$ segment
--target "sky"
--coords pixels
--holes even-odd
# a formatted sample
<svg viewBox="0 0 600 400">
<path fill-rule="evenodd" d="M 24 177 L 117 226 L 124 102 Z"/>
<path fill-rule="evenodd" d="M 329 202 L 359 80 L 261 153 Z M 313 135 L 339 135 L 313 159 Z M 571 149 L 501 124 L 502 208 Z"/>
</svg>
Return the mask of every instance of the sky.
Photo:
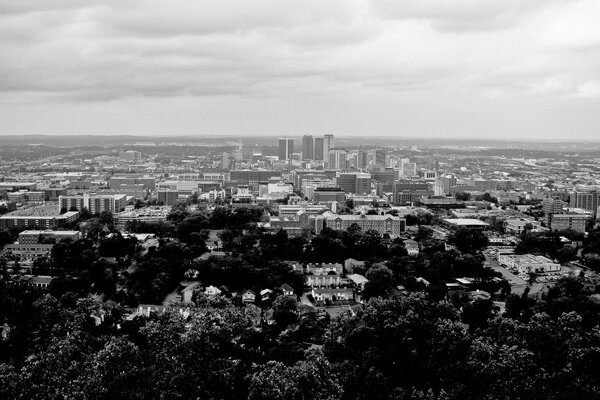
<svg viewBox="0 0 600 400">
<path fill-rule="evenodd" d="M 217 135 L 291 135 L 331 133 L 338 136 L 381 137 L 465 138 L 525 140 L 583 140 L 600 138 L 600 0 L 167 0 L 0 0 L 0 134 L 103 134 L 212 136 Z"/>
</svg>

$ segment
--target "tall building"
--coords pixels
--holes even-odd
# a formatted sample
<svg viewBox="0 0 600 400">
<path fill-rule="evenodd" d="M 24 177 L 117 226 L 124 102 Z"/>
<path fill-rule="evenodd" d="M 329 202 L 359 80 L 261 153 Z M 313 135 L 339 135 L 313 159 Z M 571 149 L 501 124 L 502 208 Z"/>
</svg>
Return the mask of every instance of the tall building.
<svg viewBox="0 0 600 400">
<path fill-rule="evenodd" d="M 315 158 L 314 151 L 314 143 L 313 136 L 311 135 L 305 135 L 303 136 L 302 147 L 302 155 L 303 159 L 309 160 L 313 160 Z"/>
<path fill-rule="evenodd" d="M 179 191 L 170 189 L 159 189 L 157 192 L 157 200 L 159 204 L 168 205 L 172 205 L 178 202 L 179 196 Z"/>
<path fill-rule="evenodd" d="M 586 216 L 582 214 L 552 214 L 550 218 L 550 226 L 551 230 L 556 230 L 563 231 L 561 230 L 571 229 L 578 232 L 583 233 L 585 232 Z"/>
<path fill-rule="evenodd" d="M 381 166 L 385 166 L 385 157 L 386 155 L 385 150 L 381 149 L 372 149 L 368 151 L 369 155 L 369 159 L 372 160 L 373 164 L 379 165 Z"/>
<path fill-rule="evenodd" d="M 359 168 L 363 168 L 367 167 L 368 163 L 368 152 L 365 150 L 358 150 L 357 159 L 357 167 Z"/>
<path fill-rule="evenodd" d="M 570 206 L 576 208 L 581 208 L 585 210 L 592 211 L 594 218 L 597 216 L 597 211 L 599 204 L 599 197 L 597 191 L 592 191 L 590 192 L 577 192 L 571 193 L 570 198 Z"/>
<path fill-rule="evenodd" d="M 394 205 L 404 205 L 419 201 L 424 197 L 428 197 L 434 195 L 434 191 L 427 182 L 421 181 L 396 181 L 393 186 L 393 199 Z"/>
<path fill-rule="evenodd" d="M 347 154 L 346 150 L 335 149 L 337 150 L 329 150 L 328 165 L 330 169 L 339 170 L 343 170 L 347 168 Z"/>
<path fill-rule="evenodd" d="M 288 160 L 290 159 L 293 152 L 294 146 L 294 140 L 289 138 L 280 138 L 279 141 L 279 160 Z"/>
<path fill-rule="evenodd" d="M 559 199 L 555 198 L 557 199 L 544 199 L 542 203 L 542 208 L 544 212 L 546 215 L 551 214 L 557 214 L 562 213 L 563 206 L 563 202 Z"/>
<path fill-rule="evenodd" d="M 324 138 L 315 138 L 314 141 L 314 159 L 317 160 L 324 160 Z"/>
<path fill-rule="evenodd" d="M 371 175 L 367 173 L 340 173 L 337 179 L 337 183 L 340 188 L 343 189 L 345 193 L 360 194 L 358 195 L 367 194 L 371 194 Z"/>
<path fill-rule="evenodd" d="M 325 134 L 323 140 L 323 160 L 328 161 L 328 156 L 331 149 L 333 149 L 334 145 L 334 135 L 330 134 Z"/>
</svg>

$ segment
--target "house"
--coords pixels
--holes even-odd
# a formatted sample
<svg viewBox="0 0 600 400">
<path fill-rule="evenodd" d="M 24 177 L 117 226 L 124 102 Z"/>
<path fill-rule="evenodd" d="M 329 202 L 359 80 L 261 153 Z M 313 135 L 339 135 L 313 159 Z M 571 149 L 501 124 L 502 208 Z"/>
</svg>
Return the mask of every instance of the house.
<svg viewBox="0 0 600 400">
<path fill-rule="evenodd" d="M 190 314 L 190 309 L 188 308 L 178 307 L 180 308 L 161 305 L 143 304 L 139 304 L 136 311 L 127 319 L 131 318 L 131 319 L 137 315 L 141 315 L 147 317 L 154 313 L 158 314 L 159 313 L 163 313 L 171 310 L 176 311 L 185 318 L 188 318 Z"/>
<path fill-rule="evenodd" d="M 188 285 L 183 289 L 181 293 L 182 295 L 182 302 L 187 303 L 191 303 L 194 295 L 194 293 L 200 289 L 200 283 L 198 282 L 193 282 Z"/>
<path fill-rule="evenodd" d="M 413 256 L 417 256 L 419 253 L 419 245 L 415 240 L 409 239 L 404 242 L 408 255 Z"/>
<path fill-rule="evenodd" d="M 349 304 L 348 306 L 348 310 L 351 316 L 356 316 L 362 313 L 363 312 L 363 308 L 360 304 L 356 304 L 351 306 Z"/>
<path fill-rule="evenodd" d="M 354 268 L 359 267 L 364 267 L 365 263 L 364 261 L 359 261 L 352 258 L 350 258 L 345 260 L 344 264 L 344 268 L 346 272 L 347 273 L 352 274 L 354 270 Z"/>
<path fill-rule="evenodd" d="M 317 301 L 328 301 L 353 300 L 353 290 L 350 288 L 313 288 L 311 292 L 313 298 Z"/>
<path fill-rule="evenodd" d="M 318 287 L 329 286 L 339 286 L 341 282 L 341 275 L 331 273 L 327 275 L 305 275 L 305 285 L 309 287 L 313 287 L 318 286 Z"/>
<path fill-rule="evenodd" d="M 259 328 L 261 325 L 262 320 L 261 317 L 261 308 L 253 304 L 246 304 L 244 311 L 245 316 L 250 320 L 255 328 Z"/>
<path fill-rule="evenodd" d="M 212 286 L 209 286 L 205 289 L 204 294 L 209 297 L 212 297 L 220 295 L 223 292 L 218 288 L 217 287 L 210 285 Z"/>
<path fill-rule="evenodd" d="M 490 293 L 482 290 L 475 290 L 477 291 L 470 292 L 469 295 L 472 301 L 479 300 L 489 300 L 491 297 Z"/>
<path fill-rule="evenodd" d="M 273 291 L 274 290 L 268 289 L 264 289 L 260 291 L 261 300 L 262 302 L 271 300 L 272 299 Z"/>
<path fill-rule="evenodd" d="M 242 302 L 243 303 L 255 303 L 256 299 L 256 293 L 252 290 L 248 289 L 243 292 L 241 296 Z"/>
<path fill-rule="evenodd" d="M 310 263 L 306 265 L 305 273 L 309 275 L 323 275 L 334 274 L 341 275 L 343 272 L 343 268 L 342 264 L 336 263 Z"/>
<path fill-rule="evenodd" d="M 286 283 L 284 283 L 280 288 L 284 296 L 295 296 L 294 291 L 292 287 Z"/>
<path fill-rule="evenodd" d="M 45 289 L 49 287 L 53 279 L 53 277 L 47 276 L 34 276 L 31 278 L 31 282 L 33 286 L 38 288 Z"/>
<path fill-rule="evenodd" d="M 355 288 L 356 288 L 358 292 L 361 292 L 364 288 L 365 284 L 370 281 L 362 275 L 358 274 L 349 274 L 351 275 L 347 275 L 347 277 Z"/>
<path fill-rule="evenodd" d="M 425 285 L 426 287 L 430 285 L 430 282 L 425 279 L 421 277 L 417 277 L 416 280 L 419 283 L 421 283 Z"/>
<path fill-rule="evenodd" d="M 264 313 L 263 319 L 265 323 L 269 326 L 275 325 L 276 321 L 274 317 L 274 310 L 271 308 L 267 310 Z"/>
</svg>

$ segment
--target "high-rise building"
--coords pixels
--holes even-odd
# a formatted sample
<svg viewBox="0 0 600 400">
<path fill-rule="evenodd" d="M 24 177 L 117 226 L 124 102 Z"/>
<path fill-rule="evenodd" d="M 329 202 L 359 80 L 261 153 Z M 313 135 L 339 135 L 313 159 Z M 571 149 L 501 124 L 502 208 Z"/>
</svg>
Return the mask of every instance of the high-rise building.
<svg viewBox="0 0 600 400">
<path fill-rule="evenodd" d="M 330 169 L 339 170 L 343 170 L 347 168 L 347 150 L 338 149 L 334 150 L 329 150 L 328 165 Z"/>
<path fill-rule="evenodd" d="M 179 191 L 170 189 L 161 189 L 157 191 L 157 200 L 159 204 L 167 205 L 171 205 L 176 204 L 179 198 Z"/>
<path fill-rule="evenodd" d="M 323 160 L 328 161 L 328 156 L 330 151 L 334 146 L 334 135 L 330 134 L 325 134 L 323 140 Z"/>
<path fill-rule="evenodd" d="M 367 194 L 371 194 L 371 175 L 367 173 L 340 173 L 337 178 L 337 183 L 340 188 L 344 190 L 345 193 L 359 194 L 360 195 Z"/>
<path fill-rule="evenodd" d="M 309 160 L 313 160 L 315 158 L 314 155 L 314 143 L 313 136 L 311 135 L 304 135 L 302 145 L 303 143 L 302 151 L 302 155 L 303 159 Z"/>
<path fill-rule="evenodd" d="M 317 160 L 324 160 L 324 138 L 315 138 L 314 141 L 314 159 Z"/>
<path fill-rule="evenodd" d="M 570 198 L 570 206 L 576 208 L 581 208 L 585 210 L 592 211 L 594 218 L 596 217 L 599 204 L 599 197 L 597 191 L 593 191 L 589 192 L 577 192 L 571 193 Z"/>
<path fill-rule="evenodd" d="M 582 214 L 551 214 L 550 221 L 550 229 L 560 231 L 570 229 L 581 233 L 585 233 L 586 216 Z"/>
<path fill-rule="evenodd" d="M 293 154 L 294 143 L 293 139 L 287 138 L 280 138 L 279 141 L 279 160 L 289 160 L 291 157 L 292 152 Z"/>
<path fill-rule="evenodd" d="M 385 157 L 386 155 L 385 150 L 381 149 L 370 149 L 368 153 L 368 159 L 372 160 L 373 164 L 375 164 L 381 166 L 385 166 Z"/>
<path fill-rule="evenodd" d="M 563 208 L 563 204 L 562 200 L 561 200 L 557 198 L 553 199 L 544 199 L 542 203 L 542 208 L 544 212 L 546 215 L 551 214 L 557 214 L 562 213 Z"/>
<path fill-rule="evenodd" d="M 368 163 L 368 152 L 365 150 L 358 150 L 357 159 L 357 167 L 359 168 L 363 168 L 367 167 Z"/>
</svg>

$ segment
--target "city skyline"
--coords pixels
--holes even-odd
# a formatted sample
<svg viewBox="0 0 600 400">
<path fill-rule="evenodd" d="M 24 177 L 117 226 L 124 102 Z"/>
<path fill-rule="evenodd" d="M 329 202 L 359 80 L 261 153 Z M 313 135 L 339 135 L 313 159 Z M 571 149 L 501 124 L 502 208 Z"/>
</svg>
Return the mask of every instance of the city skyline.
<svg viewBox="0 0 600 400">
<path fill-rule="evenodd" d="M 455 0 L 441 5 L 433 1 L 405 2 L 372 1 L 290 2 L 284 7 L 270 1 L 205 3 L 171 2 L 84 3 L 58 0 L 43 3 L 25 2 L 0 5 L 0 44 L 0 135 L 41 134 L 109 134 L 183 136 L 296 136 L 331 133 L 339 137 L 389 137 L 575 140 L 594 139 L 600 120 L 597 110 L 600 96 L 598 49 L 600 42 L 600 3 L 589 1 L 504 2 Z"/>
</svg>

